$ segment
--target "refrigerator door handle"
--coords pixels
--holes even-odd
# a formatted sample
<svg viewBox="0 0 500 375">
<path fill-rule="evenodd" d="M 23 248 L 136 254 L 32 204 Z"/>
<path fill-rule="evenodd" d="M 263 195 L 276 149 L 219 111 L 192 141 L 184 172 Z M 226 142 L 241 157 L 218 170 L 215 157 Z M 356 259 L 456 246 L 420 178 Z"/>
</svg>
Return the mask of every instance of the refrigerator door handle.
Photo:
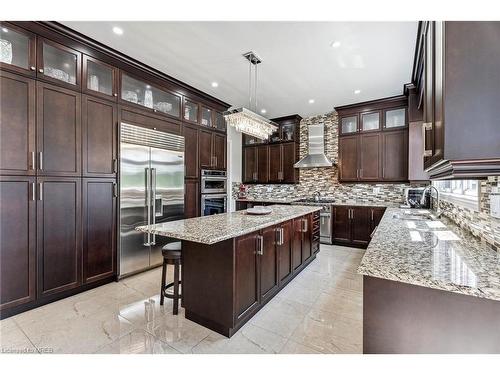
<svg viewBox="0 0 500 375">
<path fill-rule="evenodd" d="M 156 168 L 152 168 L 150 169 L 151 173 L 151 191 L 152 211 L 152 216 L 151 214 L 152 220 L 152 225 L 156 224 Z M 156 245 L 156 235 L 152 233 L 152 241 L 151 245 Z"/>
<path fill-rule="evenodd" d="M 151 224 L 151 193 L 150 194 L 151 181 L 150 168 L 145 168 L 145 173 L 146 195 L 147 217 L 148 232 L 147 233 L 147 242 L 144 243 L 144 246 L 150 246 L 151 244 L 151 235 L 149 231 L 149 227 Z"/>
</svg>

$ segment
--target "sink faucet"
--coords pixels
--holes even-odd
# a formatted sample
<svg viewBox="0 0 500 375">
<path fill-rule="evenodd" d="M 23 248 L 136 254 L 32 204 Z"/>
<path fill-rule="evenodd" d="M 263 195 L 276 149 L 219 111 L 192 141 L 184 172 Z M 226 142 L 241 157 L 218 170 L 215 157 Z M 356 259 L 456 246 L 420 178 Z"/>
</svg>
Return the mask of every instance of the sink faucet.
<svg viewBox="0 0 500 375">
<path fill-rule="evenodd" d="M 313 195 L 314 201 L 318 202 L 321 198 L 321 193 L 320 191 L 316 191 Z"/>
<path fill-rule="evenodd" d="M 435 211 L 436 211 L 436 215 L 438 219 L 441 216 L 442 212 L 440 208 L 440 203 L 439 192 L 437 188 L 431 184 L 432 185 L 429 185 L 424 189 L 420 203 L 423 204 L 425 203 L 425 199 L 427 191 L 433 189 L 434 189 L 436 193 L 437 207 Z M 431 191 L 430 198 L 432 204 L 432 193 Z M 433 207 L 434 207 L 433 203 L 432 206 Z"/>
</svg>

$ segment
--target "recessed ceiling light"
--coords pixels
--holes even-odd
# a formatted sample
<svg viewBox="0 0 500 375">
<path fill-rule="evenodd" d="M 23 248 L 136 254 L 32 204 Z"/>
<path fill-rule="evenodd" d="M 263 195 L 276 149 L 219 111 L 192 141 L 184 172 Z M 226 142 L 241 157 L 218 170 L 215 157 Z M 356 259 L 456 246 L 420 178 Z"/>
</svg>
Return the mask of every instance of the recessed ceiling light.
<svg viewBox="0 0 500 375">
<path fill-rule="evenodd" d="M 218 83 L 217 82 L 213 82 L 212 81 L 211 86 L 215 88 L 218 87 Z"/>
<path fill-rule="evenodd" d="M 354 89 L 354 94 L 360 94 L 361 92 L 361 90 L 360 89 L 356 89 L 355 91 Z"/>
<path fill-rule="evenodd" d="M 261 109 L 261 113 L 264 114 L 267 112 L 266 109 Z"/>
<path fill-rule="evenodd" d="M 116 27 L 112 27 L 114 28 L 112 29 L 114 33 L 118 35 L 122 35 L 123 33 L 123 29 L 119 27 L 115 26 Z"/>
<path fill-rule="evenodd" d="M 309 102 L 308 100 L 309 104 L 312 104 L 316 101 L 313 99 L 309 99 Z"/>
<path fill-rule="evenodd" d="M 333 48 L 337 48 L 340 47 L 341 43 L 340 41 L 334 41 L 331 43 L 331 47 Z"/>
<path fill-rule="evenodd" d="M 2 27 L 2 32 L 8 33 L 8 29 L 4 27 Z"/>
</svg>

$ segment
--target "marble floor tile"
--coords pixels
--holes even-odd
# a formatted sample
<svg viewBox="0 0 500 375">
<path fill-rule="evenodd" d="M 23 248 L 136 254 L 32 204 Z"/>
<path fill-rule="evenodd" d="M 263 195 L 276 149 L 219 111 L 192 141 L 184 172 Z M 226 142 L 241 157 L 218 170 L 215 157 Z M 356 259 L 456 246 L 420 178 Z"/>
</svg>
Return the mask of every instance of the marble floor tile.
<svg viewBox="0 0 500 375">
<path fill-rule="evenodd" d="M 121 337 L 108 345 L 102 347 L 94 353 L 99 354 L 180 354 L 175 349 L 171 347 L 166 343 L 160 340 L 153 335 L 141 329 L 137 329 Z"/>
<path fill-rule="evenodd" d="M 230 339 L 216 333 L 186 319 L 182 307 L 176 317 L 172 315 L 172 300 L 166 298 L 164 306 L 159 305 L 160 267 L 79 294 L 0 321 L 0 338 L 1 348 L 19 348 L 27 352 L 56 353 L 289 353 L 356 353 L 362 351 L 362 277 L 356 273 L 356 268 L 363 254 L 363 250 L 321 244 L 321 251 L 316 259 L 298 275 Z M 172 280 L 173 272 L 168 272 L 168 280 Z"/>
<path fill-rule="evenodd" d="M 296 342 L 291 339 L 287 341 L 287 342 L 283 347 L 280 352 L 280 354 L 322 354 L 322 353 L 314 349 L 302 344 Z"/>
</svg>

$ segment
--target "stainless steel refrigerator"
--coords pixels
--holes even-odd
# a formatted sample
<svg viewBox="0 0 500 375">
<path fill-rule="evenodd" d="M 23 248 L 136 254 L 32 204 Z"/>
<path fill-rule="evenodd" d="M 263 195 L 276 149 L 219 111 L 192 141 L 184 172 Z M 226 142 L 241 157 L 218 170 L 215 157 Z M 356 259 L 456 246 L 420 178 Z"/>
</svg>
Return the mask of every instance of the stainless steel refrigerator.
<svg viewBox="0 0 500 375">
<path fill-rule="evenodd" d="M 120 270 L 120 278 L 161 264 L 162 260 L 161 250 L 164 245 L 172 240 L 159 236 L 138 232 L 134 228 L 141 225 L 150 225 L 163 222 L 177 220 L 184 218 L 184 137 L 122 123 L 120 135 Z"/>
</svg>

